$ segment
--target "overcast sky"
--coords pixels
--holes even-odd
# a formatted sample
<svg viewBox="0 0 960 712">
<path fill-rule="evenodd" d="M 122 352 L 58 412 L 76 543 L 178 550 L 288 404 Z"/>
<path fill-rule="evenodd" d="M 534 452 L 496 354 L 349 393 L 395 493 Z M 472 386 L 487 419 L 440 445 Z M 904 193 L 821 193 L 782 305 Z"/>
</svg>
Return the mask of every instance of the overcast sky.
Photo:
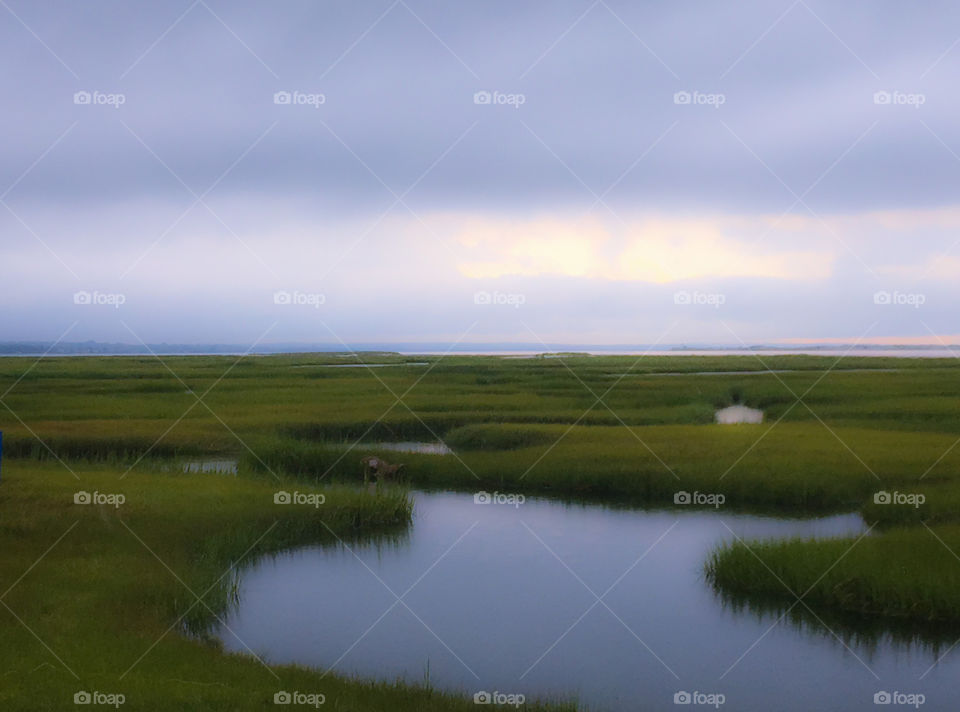
<svg viewBox="0 0 960 712">
<path fill-rule="evenodd" d="M 81 340 L 252 343 L 256 341 L 502 341 L 588 343 L 764 342 L 790 340 L 960 341 L 956 306 L 960 297 L 960 6 L 953 2 L 773 0 L 730 2 L 570 2 L 276 1 L 174 0 L 162 3 L 5 0 L 0 5 L 0 131 L 0 340 Z"/>
</svg>

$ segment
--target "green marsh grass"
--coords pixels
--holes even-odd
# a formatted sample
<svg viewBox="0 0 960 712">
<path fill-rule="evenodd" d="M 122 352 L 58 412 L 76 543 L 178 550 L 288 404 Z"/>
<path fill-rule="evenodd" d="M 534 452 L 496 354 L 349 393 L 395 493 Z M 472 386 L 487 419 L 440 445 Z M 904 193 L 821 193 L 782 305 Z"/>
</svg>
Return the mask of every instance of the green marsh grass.
<svg viewBox="0 0 960 712">
<path fill-rule="evenodd" d="M 371 453 L 406 463 L 412 484 L 463 489 L 496 488 L 548 494 L 622 498 L 658 505 L 670 505 L 677 490 L 725 493 L 728 507 L 833 511 L 863 507 L 880 487 L 907 489 L 917 480 L 917 447 L 931 453 L 945 451 L 956 438 L 936 433 L 877 432 L 863 428 L 835 428 L 831 436 L 820 424 L 792 423 L 770 428 L 770 424 L 750 426 L 648 426 L 634 431 L 623 426 L 501 425 L 476 425 L 452 431 L 450 441 L 458 455 L 403 454 L 377 450 L 375 444 L 359 443 L 350 451 L 321 442 L 288 438 L 267 442 L 244 460 L 248 467 L 265 473 L 276 471 L 311 479 L 356 479 L 360 474 L 359 458 Z M 960 460 L 960 452 L 953 452 L 941 461 L 938 470 L 955 472 Z M 960 484 L 952 475 L 948 477 L 952 487 Z"/>
<path fill-rule="evenodd" d="M 0 540 L 5 554 L 0 559 L 0 578 L 6 591 L 0 621 L 0 658 L 5 662 L 0 709 L 18 712 L 73 709 L 73 695 L 81 690 L 124 694 L 124 710 L 259 710 L 273 707 L 273 695 L 281 689 L 323 693 L 329 710 L 474 710 L 472 699 L 439 692 L 424 686 L 362 681 L 291 665 L 266 666 L 250 655 L 229 654 L 200 634 L 230 605 L 236 568 L 271 552 L 307 544 L 334 546 L 372 535 L 388 541 L 403 534 L 410 518 L 410 502 L 402 489 L 383 489 L 375 493 L 342 488 L 325 488 L 326 502 L 318 508 L 273 503 L 275 490 L 304 488 L 296 482 L 206 475 L 167 475 L 134 472 L 121 480 L 122 471 L 103 465 L 79 464 L 72 468 L 79 480 L 58 463 L 7 460 L 0 489 Z M 123 493 L 127 500 L 119 506 L 74 503 L 75 492 Z M 573 705 L 532 706 L 536 710 L 573 710 Z"/>
<path fill-rule="evenodd" d="M 960 563 L 953 552 L 960 551 L 960 525 L 948 525 L 929 530 L 921 526 L 888 530 L 878 536 L 866 536 L 859 541 L 849 538 L 818 541 L 800 540 L 734 543 L 714 551 L 706 565 L 707 579 L 721 592 L 794 601 L 794 593 L 810 605 L 852 613 L 865 617 L 948 623 L 960 627 Z"/>
<path fill-rule="evenodd" d="M 143 547 L 123 525 L 128 523 L 193 590 L 203 591 L 275 520 L 277 525 L 256 550 L 260 554 L 306 543 L 335 543 L 322 520 L 341 536 L 391 536 L 409 517 L 405 496 L 354 492 L 362 456 L 377 452 L 375 441 L 449 440 L 457 455 L 377 453 L 407 465 L 407 484 L 418 487 L 508 491 L 670 506 L 677 490 L 725 493 L 728 507 L 799 513 L 859 510 L 876 529 L 813 586 L 850 542 L 768 542 L 750 546 L 796 591 L 812 586 L 810 604 L 893 620 L 955 621 L 960 610 L 960 564 L 943 544 L 960 552 L 960 447 L 960 362 L 949 359 L 836 358 L 808 356 L 616 356 L 516 359 L 375 353 L 228 357 L 140 357 L 0 359 L 0 382 L 9 410 L 0 410 L 6 456 L 0 494 L 0 572 L 12 584 L 74 520 L 80 524 L 3 599 L 83 679 L 76 681 L 11 615 L 5 620 L 0 649 L 12 673 L 0 687 L 2 709 L 63 709 L 68 691 L 95 687 L 130 691 L 128 709 L 256 709 L 268 703 L 270 689 L 282 689 L 270 673 L 249 657 L 225 655 L 200 638 L 181 635 L 179 629 L 201 631 L 210 613 Z M 353 682 L 329 676 L 321 682 L 343 709 L 473 709 L 463 700 L 422 689 Z M 718 550 L 708 564 L 709 579 L 722 591 L 793 600 L 741 545 Z M 322 514 L 276 509 L 268 499 L 280 485 L 285 489 L 322 487 L 330 496 Z M 66 468 L 79 472 L 87 489 L 130 491 L 123 510 L 76 509 L 68 496 L 78 485 Z M 241 459 L 240 477 L 164 473 L 177 458 L 226 457 Z M 713 410 L 736 400 L 765 411 L 764 425 L 714 426 Z M 875 505 L 872 496 L 879 490 L 923 493 L 927 500 L 918 508 Z M 276 667 L 285 687 L 307 690 L 321 683 L 318 671 Z M 204 598 L 214 612 L 229 604 L 233 584 L 228 577 Z M 120 682 L 117 677 L 186 611 L 186 617 Z M 388 363 L 373 369 L 327 367 L 355 363 Z"/>
</svg>

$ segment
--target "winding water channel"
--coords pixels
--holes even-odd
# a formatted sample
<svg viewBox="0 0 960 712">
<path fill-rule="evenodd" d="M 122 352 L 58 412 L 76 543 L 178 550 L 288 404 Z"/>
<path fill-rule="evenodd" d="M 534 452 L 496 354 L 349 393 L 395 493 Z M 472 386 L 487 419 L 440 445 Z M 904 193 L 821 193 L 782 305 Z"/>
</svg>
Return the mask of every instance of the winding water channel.
<svg viewBox="0 0 960 712">
<path fill-rule="evenodd" d="M 674 510 L 621 509 L 540 499 L 478 503 L 471 494 L 414 492 L 414 525 L 401 537 L 353 546 L 308 547 L 261 559 L 242 571 L 238 602 L 216 633 L 230 651 L 253 651 L 269 662 L 304 664 L 339 673 L 389 681 L 399 678 L 471 694 L 484 691 L 556 698 L 576 697 L 592 710 L 676 710 L 673 697 L 681 692 L 724 695 L 723 710 L 875 710 L 875 693 L 925 694 L 924 710 L 954 709 L 960 670 L 960 651 L 948 651 L 950 640 L 936 643 L 878 632 L 859 631 L 804 615 L 800 604 L 788 613 L 722 600 L 703 579 L 703 563 L 714 546 L 734 538 L 855 536 L 865 529 L 858 514 L 801 520 L 679 508 Z"/>
</svg>

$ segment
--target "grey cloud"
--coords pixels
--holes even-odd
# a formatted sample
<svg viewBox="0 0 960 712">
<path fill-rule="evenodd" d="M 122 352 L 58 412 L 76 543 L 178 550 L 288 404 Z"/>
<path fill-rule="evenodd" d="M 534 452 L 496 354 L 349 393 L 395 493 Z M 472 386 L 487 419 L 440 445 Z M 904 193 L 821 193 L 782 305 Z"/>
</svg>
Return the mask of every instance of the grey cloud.
<svg viewBox="0 0 960 712">
<path fill-rule="evenodd" d="M 875 121 L 881 123 L 809 197 L 821 209 L 942 203 L 951 199 L 956 160 L 919 123 L 921 118 L 946 142 L 960 149 L 953 75 L 960 51 L 946 55 L 924 78 L 920 76 L 956 38 L 957 7 L 945 2 L 919 12 L 893 3 L 797 4 L 770 29 L 790 3 L 742 3 L 733 6 L 613 3 L 597 5 L 569 29 L 590 5 L 567 2 L 522 6 L 511 3 L 407 3 L 353 4 L 209 2 L 228 30 L 202 4 L 194 7 L 134 66 L 130 67 L 189 5 L 62 4 L 56 13 L 24 2 L 10 5 L 79 76 L 78 81 L 11 17 L 3 24 L 4 62 L 21 70 L 2 79 L 5 95 L 18 98 L 4 111 L 3 131 L 19 139 L 3 146 L 4 177 L 12 180 L 74 120 L 78 126 L 15 193 L 93 200 L 183 190 L 119 122 L 124 120 L 193 190 L 202 191 L 275 120 L 278 125 L 225 180 L 223 190 L 311 194 L 344 205 L 370 206 L 385 197 L 384 187 L 322 126 L 324 121 L 394 190 L 403 191 L 474 122 L 480 123 L 414 191 L 420 206 L 550 204 L 554 200 L 592 203 L 593 197 L 549 151 L 555 152 L 593 191 L 602 192 L 676 120 L 677 127 L 609 195 L 617 204 L 722 204 L 739 210 L 783 210 L 793 197 L 725 128 L 722 121 L 799 194 Z M 72 92 L 81 88 L 124 92 L 128 102 L 117 111 L 71 104 Z M 526 103 L 518 110 L 472 104 L 472 92 L 483 89 L 525 93 Z M 328 101 L 319 109 L 272 105 L 272 94 L 283 89 L 324 93 Z M 878 89 L 925 93 L 927 102 L 920 110 L 872 104 Z M 673 93 L 680 90 L 724 93 L 727 102 L 719 110 L 673 104 Z"/>
<path fill-rule="evenodd" d="M 227 225 L 198 205 L 130 277 L 127 312 L 155 341 L 207 337 L 242 342 L 274 315 L 263 295 L 299 267 L 322 274 L 400 194 L 419 181 L 404 199 L 416 213 L 569 214 L 590 209 L 599 194 L 616 213 L 662 212 L 678 215 L 781 213 L 818 180 L 804 199 L 811 210 L 828 217 L 870 210 L 927 208 L 955 204 L 960 162 L 960 103 L 954 81 L 960 61 L 960 7 L 945 0 L 918 6 L 886 1 L 668 2 L 451 2 L 408 0 L 402 3 L 263 2 L 145 3 L 6 0 L 12 13 L 0 6 L 0 61 L 12 69 L 0 76 L 0 194 L 23 175 L 4 199 L 26 224 L 0 206 L 0 258 L 21 270 L 0 291 L 10 310 L 0 318 L 0 338 L 55 337 L 76 315 L 63 302 L 109 266 L 105 287 L 220 178 L 206 200 Z M 749 337 L 855 335 L 874 312 L 869 296 L 888 284 L 842 248 L 831 279 L 803 284 L 744 279 L 706 285 L 653 285 L 544 277 L 491 283 L 491 287 L 530 293 L 529 322 L 556 339 L 571 331 L 646 342 L 662 332 L 674 311 L 670 299 L 675 289 L 713 289 L 729 296 L 724 312 Z M 387 220 L 323 287 L 331 292 L 330 324 L 347 339 L 456 337 L 475 312 L 468 298 L 478 284 L 458 277 L 452 264 L 421 266 Z M 870 267 L 924 259 L 951 249 L 949 230 L 868 234 L 852 226 L 842 236 Z M 723 336 L 716 313 L 683 310 L 677 340 Z M 889 288 L 924 289 L 930 295 L 927 324 L 950 331 L 949 285 L 897 285 Z M 365 265 L 406 267 L 371 300 L 352 276 Z M 83 337 L 125 339 L 115 318 L 86 312 Z M 915 313 L 890 309 L 880 313 L 891 333 L 925 333 Z M 277 338 L 318 340 L 317 323 L 301 316 L 284 320 Z M 526 334 L 512 314 L 498 321 L 483 311 L 477 335 Z M 74 104 L 77 90 L 123 94 L 120 108 Z M 278 90 L 324 94 L 320 107 L 274 104 Z M 521 107 L 474 104 L 478 90 L 523 94 Z M 721 107 L 674 103 L 679 91 L 724 95 Z M 922 107 L 873 102 L 877 90 L 923 96 Z M 318 249 L 298 258 L 287 226 Z M 38 236 L 78 272 L 78 281 L 38 243 Z M 267 268 L 245 250 L 231 232 L 253 241 Z M 390 214 L 417 223 L 400 204 Z M 201 289 L 204 269 L 212 292 Z"/>
</svg>

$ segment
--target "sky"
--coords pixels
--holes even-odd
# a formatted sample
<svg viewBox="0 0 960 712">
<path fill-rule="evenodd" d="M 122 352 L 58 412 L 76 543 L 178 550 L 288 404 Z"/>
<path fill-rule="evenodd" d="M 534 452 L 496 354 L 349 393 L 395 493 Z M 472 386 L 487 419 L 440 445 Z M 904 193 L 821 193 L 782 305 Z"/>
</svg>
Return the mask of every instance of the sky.
<svg viewBox="0 0 960 712">
<path fill-rule="evenodd" d="M 786 343 L 960 343 L 955 307 L 960 296 L 960 101 L 960 7 L 954 2 L 747 0 L 738 3 L 589 1 L 512 2 L 172 0 L 164 3 L 3 0 L 0 4 L 0 89 L 5 97 L 0 114 L 0 341 L 39 340 L 194 343 L 537 342 L 573 344 Z"/>
</svg>

